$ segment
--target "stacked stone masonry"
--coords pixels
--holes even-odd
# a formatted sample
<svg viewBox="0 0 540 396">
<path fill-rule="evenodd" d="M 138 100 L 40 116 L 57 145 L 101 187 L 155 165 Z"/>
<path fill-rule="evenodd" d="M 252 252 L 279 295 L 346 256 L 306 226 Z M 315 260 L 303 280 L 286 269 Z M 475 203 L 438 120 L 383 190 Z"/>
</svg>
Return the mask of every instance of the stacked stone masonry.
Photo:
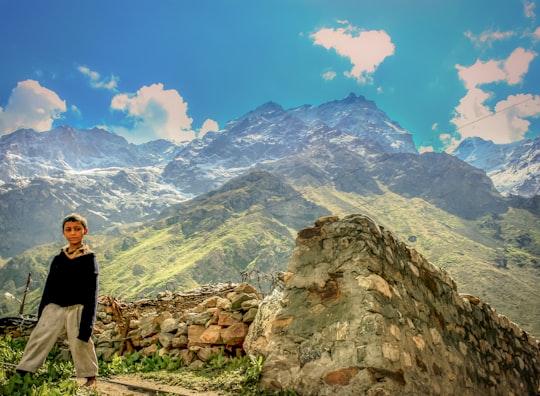
<svg viewBox="0 0 540 396">
<path fill-rule="evenodd" d="M 276 390 L 294 390 L 300 395 L 457 395 L 461 396 L 514 395 L 538 395 L 540 380 L 539 342 L 478 298 L 459 294 L 455 283 L 448 273 L 433 265 L 386 230 L 364 215 L 352 215 L 341 219 L 334 217 L 320 218 L 315 225 L 298 233 L 295 250 L 288 265 L 285 288 L 276 311 L 269 321 L 271 329 L 245 346 L 265 353 L 261 385 Z M 265 301 L 258 311 L 264 312 Z"/>
<path fill-rule="evenodd" d="M 139 352 L 146 356 L 157 354 L 166 355 L 174 359 L 182 359 L 183 364 L 193 367 L 199 367 L 213 356 L 221 354 L 228 356 L 239 356 L 243 354 L 242 346 L 250 324 L 255 317 L 261 299 L 258 291 L 249 284 L 244 283 L 237 285 L 222 285 L 206 286 L 202 289 L 196 289 L 186 293 L 161 293 L 156 300 L 143 300 L 128 304 L 122 303 L 110 297 L 100 297 L 94 336 L 97 354 L 105 360 L 111 359 L 112 355 Z"/>
</svg>

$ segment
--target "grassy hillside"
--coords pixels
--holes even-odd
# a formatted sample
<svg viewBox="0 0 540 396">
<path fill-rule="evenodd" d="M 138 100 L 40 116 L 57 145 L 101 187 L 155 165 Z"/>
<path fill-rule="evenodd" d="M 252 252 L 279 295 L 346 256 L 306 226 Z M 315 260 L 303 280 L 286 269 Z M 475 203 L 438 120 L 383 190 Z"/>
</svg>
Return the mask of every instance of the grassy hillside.
<svg viewBox="0 0 540 396">
<path fill-rule="evenodd" d="M 242 278 L 242 271 L 254 268 L 267 273 L 278 271 L 287 259 L 293 245 L 291 231 L 287 227 L 271 219 L 266 218 L 259 213 L 251 216 L 245 215 L 227 220 L 224 224 L 208 232 L 200 232 L 187 237 L 183 233 L 179 224 L 166 225 L 164 221 L 159 224 L 164 228 L 149 227 L 138 231 L 124 238 L 112 238 L 100 239 L 95 245 L 97 250 L 106 252 L 100 259 L 101 267 L 101 290 L 105 293 L 127 299 L 150 297 L 160 291 L 169 290 L 186 290 L 200 284 L 223 282 L 239 282 Z M 126 247 L 126 238 L 130 239 Z"/>
<path fill-rule="evenodd" d="M 451 214 L 419 198 L 409 199 L 381 187 L 382 194 L 361 194 L 340 191 L 325 184 L 314 187 L 297 185 L 295 190 L 265 174 L 243 182 L 238 181 L 220 190 L 170 209 L 158 220 L 111 230 L 105 235 L 90 235 L 87 240 L 97 252 L 101 270 L 101 293 L 128 300 L 153 296 L 158 292 L 166 290 L 185 290 L 200 284 L 247 280 L 258 286 L 269 288 L 278 271 L 284 271 L 292 252 L 297 231 L 312 224 L 320 215 L 331 214 L 343 216 L 355 213 L 366 214 L 418 251 L 434 264 L 448 271 L 457 282 L 459 291 L 477 296 L 536 336 L 540 335 L 540 314 L 536 308 L 540 302 L 537 286 L 540 280 L 540 225 L 537 217 L 522 209 L 511 209 L 499 215 L 486 215 L 473 220 L 466 220 Z M 29 301 L 35 303 L 39 297 L 41 283 L 51 257 L 58 250 L 60 243 L 31 249 L 7 262 L 0 269 L 0 279 L 12 279 L 0 289 L 20 296 L 29 269 L 35 274 Z M 17 312 L 18 304 L 4 301 L 1 307 L 4 314 Z M 12 275 L 16 270 L 19 274 L 15 279 Z"/>
</svg>

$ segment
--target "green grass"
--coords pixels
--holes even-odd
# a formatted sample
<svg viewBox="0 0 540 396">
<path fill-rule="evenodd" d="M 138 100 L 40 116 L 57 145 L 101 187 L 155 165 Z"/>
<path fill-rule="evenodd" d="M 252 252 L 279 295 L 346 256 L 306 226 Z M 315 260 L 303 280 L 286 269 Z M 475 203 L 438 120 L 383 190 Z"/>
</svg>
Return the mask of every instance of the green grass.
<svg viewBox="0 0 540 396">
<path fill-rule="evenodd" d="M 66 361 L 56 360 L 58 353 L 58 349 L 53 349 L 49 355 L 42 368 L 36 373 L 32 375 L 28 374 L 22 376 L 14 372 L 14 365 L 20 361 L 25 343 L 25 339 L 14 339 L 2 336 L 0 339 L 0 361 L 2 364 L 0 370 L 0 394 L 14 396 L 56 396 L 75 395 L 79 394 L 80 387 L 76 381 L 72 379 L 73 366 L 71 362 Z M 85 395 L 98 395 L 92 391 L 84 392 Z"/>
<path fill-rule="evenodd" d="M 231 358 L 226 356 L 223 351 L 195 370 L 183 365 L 181 358 L 176 360 L 166 355 L 144 356 L 138 353 L 122 356 L 114 355 L 109 362 L 99 361 L 99 376 L 112 378 L 116 375 L 131 375 L 171 385 L 176 385 L 199 392 L 210 391 L 218 391 L 222 394 L 244 396 L 271 395 L 278 396 L 295 395 L 295 392 L 275 392 L 259 388 L 257 384 L 261 373 L 263 361 L 262 357 L 252 358 L 245 356 Z M 53 350 L 49 355 L 43 367 L 36 374 L 23 376 L 16 373 L 10 375 L 13 369 L 4 364 L 16 364 L 21 358 L 25 340 L 0 336 L 0 372 L 0 394 L 15 396 L 60 396 L 77 395 L 98 396 L 100 392 L 81 388 L 72 377 L 73 367 L 71 362 L 57 359 L 58 349 Z"/>
</svg>

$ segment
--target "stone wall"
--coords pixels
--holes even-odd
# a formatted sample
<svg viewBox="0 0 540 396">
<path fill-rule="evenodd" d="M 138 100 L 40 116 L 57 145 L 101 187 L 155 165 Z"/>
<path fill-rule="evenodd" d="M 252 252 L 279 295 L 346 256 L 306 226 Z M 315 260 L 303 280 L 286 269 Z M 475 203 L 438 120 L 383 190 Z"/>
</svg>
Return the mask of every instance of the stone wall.
<svg viewBox="0 0 540 396">
<path fill-rule="evenodd" d="M 234 357 L 244 355 L 243 345 L 250 325 L 256 316 L 261 299 L 260 292 L 248 283 L 207 285 L 184 292 L 174 293 L 170 292 L 160 293 L 156 299 L 145 299 L 129 303 L 122 302 L 110 296 L 99 296 L 97 314 L 92 338 L 95 344 L 97 355 L 107 361 L 115 354 L 120 355 L 137 352 L 143 356 L 166 355 L 174 360 L 182 359 L 183 364 L 194 368 L 199 367 L 213 356 L 223 354 L 227 357 Z M 37 323 L 35 317 L 13 318 L 0 318 L 0 333 L 16 337 L 28 337 Z M 61 356 L 69 360 L 70 355 L 66 338 L 60 338 L 57 343 L 62 352 Z"/>
<path fill-rule="evenodd" d="M 248 352 L 266 354 L 260 385 L 276 390 L 293 390 L 302 395 L 537 395 L 540 382 L 539 342 L 478 298 L 459 294 L 455 283 L 446 272 L 431 264 L 419 254 L 365 216 L 352 215 L 341 219 L 330 217 L 319 219 L 314 226 L 300 231 L 285 277 L 285 289 L 275 312 L 269 314 L 261 304 L 259 316 L 251 327 L 259 330 L 247 340 L 245 347 Z M 263 313 L 268 324 L 264 325 Z"/>
<path fill-rule="evenodd" d="M 242 346 L 250 324 L 256 315 L 260 299 L 259 292 L 249 284 L 244 283 L 237 285 L 219 285 L 207 286 L 184 293 L 161 293 L 156 300 L 142 300 L 129 304 L 122 303 L 111 297 L 100 296 L 96 323 L 93 336 L 97 354 L 107 360 L 115 353 L 121 355 L 127 352 L 138 352 L 148 357 L 155 354 L 171 356 L 174 360 L 181 358 L 184 364 L 196 367 L 209 360 L 212 355 L 224 354 L 228 356 L 238 356 L 243 354 Z"/>
</svg>

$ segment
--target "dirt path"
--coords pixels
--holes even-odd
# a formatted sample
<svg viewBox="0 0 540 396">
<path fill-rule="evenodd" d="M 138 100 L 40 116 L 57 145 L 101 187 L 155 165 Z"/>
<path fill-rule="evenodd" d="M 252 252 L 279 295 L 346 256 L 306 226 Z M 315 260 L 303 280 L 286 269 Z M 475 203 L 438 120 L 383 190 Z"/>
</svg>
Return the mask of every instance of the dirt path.
<svg viewBox="0 0 540 396">
<path fill-rule="evenodd" d="M 101 396 L 138 396 L 161 395 L 198 396 L 221 396 L 225 394 L 212 391 L 195 391 L 178 386 L 162 384 L 148 379 L 142 379 L 136 376 L 118 376 L 111 378 L 98 378 L 96 388 Z M 80 380 L 81 385 L 85 380 Z"/>
</svg>

